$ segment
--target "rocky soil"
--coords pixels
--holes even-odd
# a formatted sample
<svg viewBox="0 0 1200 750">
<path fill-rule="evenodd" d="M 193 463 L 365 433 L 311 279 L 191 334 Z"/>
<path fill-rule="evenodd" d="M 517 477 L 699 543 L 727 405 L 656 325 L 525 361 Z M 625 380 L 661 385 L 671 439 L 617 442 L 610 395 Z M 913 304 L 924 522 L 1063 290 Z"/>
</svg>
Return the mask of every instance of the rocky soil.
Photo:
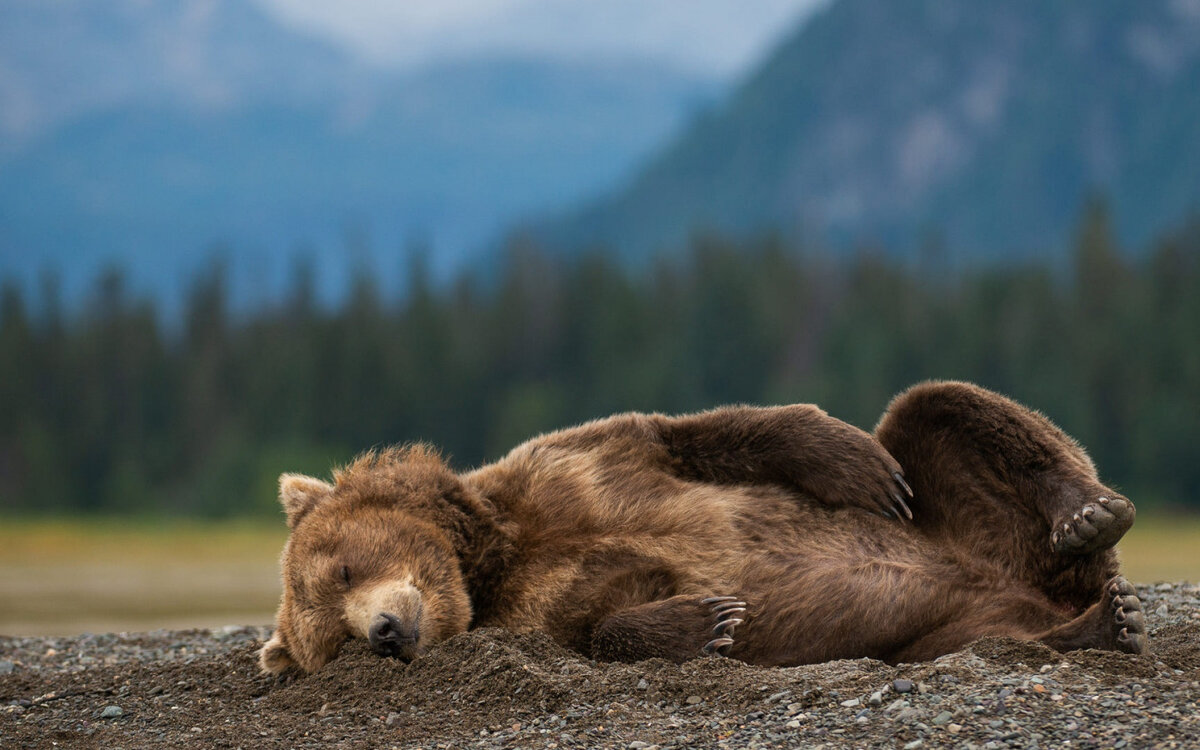
<svg viewBox="0 0 1200 750">
<path fill-rule="evenodd" d="M 378 658 L 355 644 L 317 674 L 281 683 L 258 674 L 254 654 L 268 630 L 251 627 L 49 638 L 0 638 L 0 748 L 278 747 L 585 748 L 844 746 L 851 747 L 1197 747 L 1200 740 L 1200 588 L 1190 583 L 1139 587 L 1148 618 L 1153 653 L 1146 658 L 1091 650 L 1060 655 L 1038 643 L 986 638 L 934 662 L 896 666 L 865 659 L 783 669 L 758 668 L 715 656 L 679 666 L 656 660 L 634 664 L 595 664 L 540 637 L 485 629 L 457 636 L 410 665 Z"/>
</svg>

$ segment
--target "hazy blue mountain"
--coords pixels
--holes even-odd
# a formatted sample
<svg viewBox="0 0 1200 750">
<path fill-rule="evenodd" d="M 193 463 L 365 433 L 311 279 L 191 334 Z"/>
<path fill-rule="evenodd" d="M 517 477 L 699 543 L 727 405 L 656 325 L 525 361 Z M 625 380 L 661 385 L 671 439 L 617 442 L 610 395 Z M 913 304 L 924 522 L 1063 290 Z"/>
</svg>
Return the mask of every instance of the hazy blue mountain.
<svg viewBox="0 0 1200 750">
<path fill-rule="evenodd" d="M 608 244 L 633 260 L 679 245 L 693 230 L 706 228 L 736 234 L 776 231 L 845 247 L 880 242 L 900 252 L 938 233 L 953 252 L 979 259 L 1038 254 L 1063 245 L 1089 193 L 1100 192 L 1112 201 L 1121 238 L 1136 245 L 1200 208 L 1200 3 L 1196 0 L 1007 0 L 838 0 L 796 31 L 736 91 L 645 164 L 623 188 L 534 228 L 550 246 L 562 249 Z"/>
<path fill-rule="evenodd" d="M 400 247 L 414 239 L 430 245 L 435 272 L 458 267 L 507 223 L 550 207 L 564 207 L 615 183 L 673 132 L 687 114 L 714 96 L 715 84 L 653 65 L 621 62 L 568 63 L 544 59 L 485 59 L 402 73 L 360 67 L 337 50 L 275 24 L 247 0 L 196 0 L 174 3 L 15 0 L 0 6 L 0 132 L 0 273 L 31 281 L 43 267 L 59 268 L 71 297 L 106 264 L 125 265 L 137 287 L 172 296 L 185 273 L 206 262 L 215 243 L 235 272 L 236 295 L 247 300 L 280 288 L 299 249 L 335 287 L 353 263 L 370 263 L 393 280 L 401 268 Z"/>
<path fill-rule="evenodd" d="M 0 4 L 0 138 L 0 153 L 14 151 L 40 134 L 75 117 L 147 97 L 198 110 L 220 110 L 262 98 L 291 101 L 325 97 L 352 87 L 364 73 L 339 51 L 326 44 L 280 27 L 249 0 L 188 0 L 184 2 L 147 2 L 143 0 L 6 0 Z"/>
</svg>

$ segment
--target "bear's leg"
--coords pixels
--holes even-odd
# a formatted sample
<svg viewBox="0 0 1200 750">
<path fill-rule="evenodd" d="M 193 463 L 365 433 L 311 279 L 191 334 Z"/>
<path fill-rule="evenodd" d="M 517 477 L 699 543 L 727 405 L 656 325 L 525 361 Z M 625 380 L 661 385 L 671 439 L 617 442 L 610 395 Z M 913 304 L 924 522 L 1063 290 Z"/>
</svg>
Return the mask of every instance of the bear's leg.
<svg viewBox="0 0 1200 750">
<path fill-rule="evenodd" d="M 958 649 L 984 636 L 1003 636 L 1040 641 L 1060 652 L 1091 648 L 1141 654 L 1149 652 L 1142 606 L 1133 586 L 1121 576 L 1115 576 L 1103 586 L 1098 600 L 1077 617 L 1069 620 L 1040 596 L 1016 586 L 989 592 L 978 592 L 973 601 L 961 603 L 955 616 L 938 622 L 922 635 L 883 657 L 889 663 L 924 661 Z"/>
<path fill-rule="evenodd" d="M 592 631 L 590 655 L 597 660 L 631 662 L 657 657 L 679 662 L 710 654 L 726 655 L 734 643 L 733 637 L 736 626 L 742 623 L 746 605 L 734 597 L 724 596 L 705 598 L 689 595 L 680 595 L 624 609 L 605 618 Z"/>
<path fill-rule="evenodd" d="M 1045 592 L 1053 601 L 1078 613 L 1092 604 L 1104 583 L 1118 573 L 1113 545 L 1134 522 L 1134 504 L 1099 482 L 1094 466 L 1080 446 L 1045 417 L 1002 396 L 967 383 L 938 382 L 919 385 L 894 398 L 876 429 L 876 437 L 903 467 L 916 496 L 912 502 L 917 528 L 942 544 L 959 546 L 998 565 L 1013 577 Z"/>
<path fill-rule="evenodd" d="M 1120 576 L 1114 576 L 1105 586 L 1099 600 L 1078 617 L 1071 621 L 1040 634 L 1038 639 L 1059 651 L 1093 648 L 1120 651 L 1136 654 L 1148 654 L 1148 642 L 1141 603 L 1132 584 Z"/>
</svg>

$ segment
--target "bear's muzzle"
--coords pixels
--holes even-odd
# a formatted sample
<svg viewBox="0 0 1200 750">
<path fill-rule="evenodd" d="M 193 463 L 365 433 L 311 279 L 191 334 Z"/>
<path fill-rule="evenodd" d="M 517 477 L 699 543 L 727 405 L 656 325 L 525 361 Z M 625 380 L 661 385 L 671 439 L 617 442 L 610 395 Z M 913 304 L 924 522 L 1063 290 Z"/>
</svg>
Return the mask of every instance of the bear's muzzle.
<svg viewBox="0 0 1200 750">
<path fill-rule="evenodd" d="M 418 655 L 419 631 L 419 622 L 406 623 L 390 612 L 380 612 L 374 619 L 368 631 L 368 638 L 371 648 L 379 655 L 399 658 L 405 661 L 410 661 Z"/>
</svg>

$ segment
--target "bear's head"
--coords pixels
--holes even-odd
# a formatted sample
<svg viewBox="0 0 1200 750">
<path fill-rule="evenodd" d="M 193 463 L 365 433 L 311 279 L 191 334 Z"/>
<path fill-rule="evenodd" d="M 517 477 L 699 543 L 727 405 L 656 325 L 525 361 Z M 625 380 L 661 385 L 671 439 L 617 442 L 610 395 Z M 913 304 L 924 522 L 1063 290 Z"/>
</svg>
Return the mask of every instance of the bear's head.
<svg viewBox="0 0 1200 750">
<path fill-rule="evenodd" d="M 262 669 L 277 674 L 295 666 L 311 673 L 333 658 L 347 638 L 366 638 L 376 653 L 411 660 L 431 645 L 467 629 L 473 612 L 462 570 L 462 558 L 474 542 L 484 508 L 481 500 L 431 449 L 419 446 L 368 453 L 335 474 L 333 485 L 308 476 L 285 474 L 280 478 L 280 497 L 291 533 L 282 554 L 283 593 L 273 635 L 259 653 Z"/>
</svg>

